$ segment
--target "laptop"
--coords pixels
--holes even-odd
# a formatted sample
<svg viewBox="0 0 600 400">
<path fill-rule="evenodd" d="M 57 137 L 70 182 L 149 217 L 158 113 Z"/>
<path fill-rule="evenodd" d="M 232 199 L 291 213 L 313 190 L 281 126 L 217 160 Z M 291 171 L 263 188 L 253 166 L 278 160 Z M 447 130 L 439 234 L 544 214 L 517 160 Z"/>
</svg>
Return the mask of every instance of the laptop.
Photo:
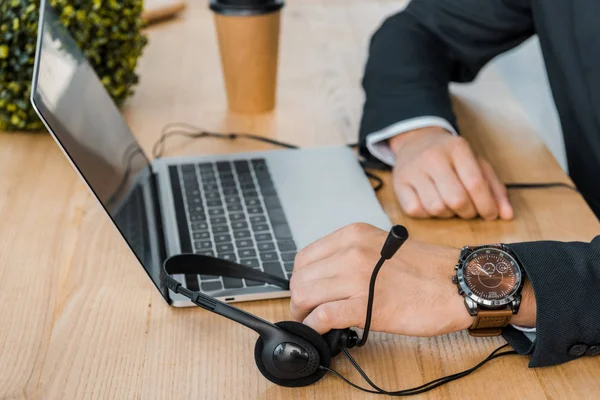
<svg viewBox="0 0 600 400">
<path fill-rule="evenodd" d="M 150 162 L 136 140 L 117 107 L 72 37 L 60 22 L 48 2 L 42 0 L 31 99 L 37 113 L 74 168 L 100 203 L 166 301 L 174 306 L 191 306 L 191 302 L 182 296 L 171 292 L 160 283 L 161 265 L 168 256 L 184 253 L 199 253 L 233 261 L 289 279 L 297 250 L 347 224 L 362 221 L 388 230 L 390 224 L 353 152 L 346 146 L 203 156 L 163 158 Z M 227 302 L 255 300 L 289 296 L 289 292 L 275 286 L 241 279 L 198 275 L 178 275 L 177 279 L 188 289 L 200 291 Z"/>
</svg>

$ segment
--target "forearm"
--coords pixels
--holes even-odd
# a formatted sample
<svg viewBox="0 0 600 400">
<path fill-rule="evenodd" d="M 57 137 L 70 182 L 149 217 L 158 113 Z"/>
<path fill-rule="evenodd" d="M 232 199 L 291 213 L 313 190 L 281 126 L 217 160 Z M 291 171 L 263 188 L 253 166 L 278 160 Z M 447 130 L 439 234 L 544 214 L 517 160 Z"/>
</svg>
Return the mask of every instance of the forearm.
<svg viewBox="0 0 600 400">
<path fill-rule="evenodd" d="M 420 25 L 415 16 L 409 12 L 405 11 L 387 19 L 372 38 L 363 82 L 366 98 L 360 131 L 362 140 L 368 134 L 378 131 L 400 121 L 420 116 L 437 116 L 445 119 L 456 126 L 449 95 L 448 86 L 450 79 L 451 64 L 443 43 Z"/>
<path fill-rule="evenodd" d="M 535 306 L 525 306 L 523 316 L 525 325 L 534 318 L 537 330 L 535 348 L 530 366 L 536 367 L 561 363 L 577 358 L 570 350 L 572 346 L 579 343 L 589 346 L 600 344 L 600 298 L 598 294 L 600 286 L 600 236 L 589 243 L 577 242 L 570 243 L 545 241 L 511 244 L 511 249 L 515 252 L 527 274 L 535 296 L 530 296 L 528 301 L 535 297 Z M 526 313 L 534 308 L 536 312 L 533 316 Z"/>
</svg>

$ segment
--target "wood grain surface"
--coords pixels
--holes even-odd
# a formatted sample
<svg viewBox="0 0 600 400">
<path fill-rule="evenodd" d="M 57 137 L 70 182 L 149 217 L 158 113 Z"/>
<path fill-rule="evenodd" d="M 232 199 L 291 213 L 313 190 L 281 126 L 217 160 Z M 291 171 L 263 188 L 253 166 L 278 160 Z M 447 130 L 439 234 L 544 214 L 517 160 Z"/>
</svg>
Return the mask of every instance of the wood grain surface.
<svg viewBox="0 0 600 400">
<path fill-rule="evenodd" d="M 253 363 L 254 332 L 199 309 L 174 309 L 167 305 L 49 136 L 29 134 L 0 134 L 0 360 L 0 399 L 358 399 L 375 397 L 355 391 L 331 376 L 308 388 L 290 389 L 275 386 L 262 377 Z M 164 123 L 184 121 L 214 130 L 251 132 L 306 146 L 322 146 L 355 142 L 363 98 L 360 83 L 369 36 L 386 16 L 400 9 L 404 2 L 388 0 L 289 0 L 283 13 L 277 110 L 257 117 L 228 114 L 213 20 L 204 2 L 192 2 L 181 18 L 148 29 L 150 42 L 139 67 L 142 82 L 124 110 L 127 121 L 148 154 Z M 389 174 L 382 174 L 387 184 L 378 197 L 393 222 L 405 224 L 415 239 L 450 246 L 491 242 L 508 242 L 547 239 L 588 241 L 600 231 L 597 220 L 579 195 L 564 189 L 511 191 L 517 217 L 511 222 L 412 220 L 402 214 L 389 184 Z M 519 104 L 492 68 L 487 68 L 475 84 L 453 88 L 461 129 L 476 149 L 488 157 L 506 182 L 569 181 L 536 134 Z M 374 333 L 368 345 L 353 354 L 380 386 L 392 390 L 407 388 L 475 365 L 503 341 L 497 338 L 473 339 L 463 332 L 434 338 L 416 338 Z M 550 368 L 527 369 L 528 357 L 515 356 L 494 361 L 470 376 L 419 397 L 426 399 L 594 399 L 600 397 L 600 359 L 589 358 Z M 167 146 L 168 155 L 203 154 L 270 149 L 268 145 L 239 140 L 232 141 L 172 139 Z M 245 310 L 271 321 L 290 319 L 287 299 L 240 304 Z M 333 368 L 359 383 L 360 378 L 342 358 L 333 361 Z"/>
</svg>

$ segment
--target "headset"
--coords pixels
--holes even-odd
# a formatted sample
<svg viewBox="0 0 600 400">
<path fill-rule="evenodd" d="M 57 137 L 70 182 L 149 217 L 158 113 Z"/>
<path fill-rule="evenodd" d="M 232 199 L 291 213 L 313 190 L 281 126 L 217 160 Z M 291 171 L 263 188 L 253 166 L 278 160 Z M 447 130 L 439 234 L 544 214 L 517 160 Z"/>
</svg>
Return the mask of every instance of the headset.
<svg viewBox="0 0 600 400">
<path fill-rule="evenodd" d="M 471 369 L 436 380 L 415 388 L 392 392 L 387 391 L 375 385 L 349 353 L 347 349 L 365 346 L 369 335 L 377 274 L 387 259 L 392 258 L 408 238 L 408 232 L 404 226 L 396 225 L 391 228 L 380 254 L 381 257 L 375 266 L 371 276 L 366 317 L 362 338 L 352 329 L 336 329 L 321 335 L 306 325 L 293 321 L 283 321 L 274 324 L 205 294 L 184 288 L 172 275 L 177 274 L 202 274 L 255 280 L 279 286 L 289 290 L 289 281 L 230 261 L 196 254 L 182 254 L 171 257 L 164 261 L 161 281 L 167 288 L 188 298 L 197 306 L 243 325 L 259 334 L 254 350 L 254 356 L 257 367 L 264 377 L 275 384 L 288 387 L 302 387 L 318 382 L 329 371 L 353 387 L 369 393 L 405 396 L 422 393 L 469 374 L 490 360 L 505 355 L 518 354 L 514 351 L 498 353 L 505 345 L 497 349 L 484 360 Z M 353 383 L 330 368 L 331 358 L 343 352 L 353 366 L 373 389 L 367 389 Z"/>
</svg>

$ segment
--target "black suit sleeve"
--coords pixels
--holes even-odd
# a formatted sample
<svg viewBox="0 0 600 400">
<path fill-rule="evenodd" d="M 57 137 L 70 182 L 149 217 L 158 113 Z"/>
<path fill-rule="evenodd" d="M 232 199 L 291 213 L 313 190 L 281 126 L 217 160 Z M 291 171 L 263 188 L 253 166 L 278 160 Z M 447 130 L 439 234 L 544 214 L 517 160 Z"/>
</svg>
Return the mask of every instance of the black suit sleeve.
<svg viewBox="0 0 600 400">
<path fill-rule="evenodd" d="M 450 81 L 467 82 L 473 80 L 481 68 L 493 57 L 520 44 L 535 32 L 529 4 L 531 0 L 413 0 L 405 10 L 387 19 L 372 37 L 363 83 L 366 99 L 360 131 L 361 154 L 368 158 L 365 142 L 366 136 L 405 119 L 422 116 L 436 116 L 444 118 L 456 127 L 456 122 L 452 109 L 448 88 Z"/>
<path fill-rule="evenodd" d="M 600 346 L 600 235 L 590 243 L 576 242 L 569 243 L 546 241 L 512 244 L 510 246 L 522 264 L 531 282 L 535 295 L 537 305 L 536 338 L 532 349 L 533 353 L 529 367 L 539 367 L 563 363 L 579 357 L 568 352 L 574 345 L 581 344 L 585 347 Z M 513 344 L 509 337 L 505 334 L 506 338 Z M 511 331 L 512 338 L 516 332 Z M 518 346 L 512 345 L 518 350 Z"/>
</svg>

